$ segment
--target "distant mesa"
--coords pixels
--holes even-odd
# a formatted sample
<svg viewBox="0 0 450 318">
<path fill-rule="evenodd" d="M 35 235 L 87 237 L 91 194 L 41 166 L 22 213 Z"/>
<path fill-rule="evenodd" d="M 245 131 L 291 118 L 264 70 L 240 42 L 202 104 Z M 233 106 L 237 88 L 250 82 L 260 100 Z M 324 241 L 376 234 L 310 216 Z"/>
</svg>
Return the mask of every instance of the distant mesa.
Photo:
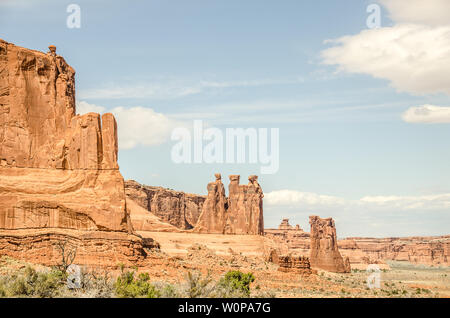
<svg viewBox="0 0 450 318">
<path fill-rule="evenodd" d="M 284 218 L 278 227 L 279 230 L 298 230 L 303 231 L 298 224 L 294 227 L 289 224 L 289 220 L 288 218 Z"/>
</svg>

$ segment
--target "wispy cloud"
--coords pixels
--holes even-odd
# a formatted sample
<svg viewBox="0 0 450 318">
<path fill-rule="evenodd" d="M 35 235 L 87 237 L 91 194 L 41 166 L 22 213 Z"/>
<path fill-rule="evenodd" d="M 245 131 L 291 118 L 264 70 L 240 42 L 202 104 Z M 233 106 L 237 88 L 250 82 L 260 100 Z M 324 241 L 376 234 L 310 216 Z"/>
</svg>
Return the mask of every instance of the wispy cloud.
<svg viewBox="0 0 450 318">
<path fill-rule="evenodd" d="M 183 79 L 160 79 L 141 82 L 123 83 L 111 83 L 105 84 L 101 87 L 81 90 L 78 95 L 80 99 L 114 99 L 133 98 L 168 99 L 174 99 L 214 91 L 232 88 L 259 87 L 262 86 L 298 84 L 303 82 L 302 77 L 293 77 L 295 78 L 275 79 L 265 79 L 247 80 L 225 81 L 203 80 L 198 81 Z"/>
<path fill-rule="evenodd" d="M 269 100 L 241 101 L 203 106 L 195 106 L 189 107 L 190 112 L 184 112 L 173 114 L 173 118 L 186 119 L 201 119 L 208 120 L 213 124 L 219 125 L 240 123 L 241 124 L 293 123 L 342 121 L 353 120 L 366 120 L 370 121 L 384 119 L 388 116 L 392 119 L 398 120 L 398 111 L 392 112 L 393 109 L 398 109 L 404 107 L 404 102 L 377 103 L 371 104 L 358 104 L 350 99 L 345 99 L 341 100 L 325 98 L 321 100 Z M 371 110 L 381 110 L 374 114 Z"/>
<path fill-rule="evenodd" d="M 28 8 L 34 6 L 39 5 L 39 3 L 47 3 L 50 1 L 48 0 L 0 0 L 0 7 L 11 8 Z"/>
<path fill-rule="evenodd" d="M 430 105 L 426 104 L 421 106 L 411 107 L 402 114 L 402 118 L 405 122 L 414 123 L 430 123 L 428 124 L 437 123 L 450 123 L 450 107 L 445 107 Z"/>
<path fill-rule="evenodd" d="M 346 209 L 359 209 L 363 211 L 392 210 L 392 211 L 419 210 L 445 210 L 450 208 L 450 193 L 416 196 L 398 196 L 394 195 L 388 196 L 367 196 L 363 197 L 358 200 L 350 200 L 334 196 L 285 189 L 270 192 L 265 195 L 265 204 L 272 206 L 287 206 L 313 210 L 317 208 Z"/>
</svg>

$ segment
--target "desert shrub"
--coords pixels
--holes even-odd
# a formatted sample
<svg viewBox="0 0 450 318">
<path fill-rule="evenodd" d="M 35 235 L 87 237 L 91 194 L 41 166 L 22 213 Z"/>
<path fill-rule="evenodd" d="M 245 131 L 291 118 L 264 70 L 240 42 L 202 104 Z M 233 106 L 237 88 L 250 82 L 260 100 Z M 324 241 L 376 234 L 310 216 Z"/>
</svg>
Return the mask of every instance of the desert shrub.
<svg viewBox="0 0 450 318">
<path fill-rule="evenodd" d="M 157 286 L 158 290 L 160 291 L 161 297 L 166 298 L 175 298 L 180 297 L 179 293 L 175 286 L 170 284 L 166 284 L 162 286 Z"/>
<path fill-rule="evenodd" d="M 31 297 L 57 297 L 65 290 L 65 284 L 66 274 L 57 270 L 53 270 L 49 272 L 43 272 L 39 273 L 31 267 L 27 267 L 23 273 L 19 274 L 14 274 L 0 279 L 0 297 L 22 297 L 26 296 Z"/>
<path fill-rule="evenodd" d="M 209 271 L 205 278 L 201 273 L 197 272 L 193 273 L 188 271 L 187 277 L 187 281 L 186 296 L 190 298 L 207 297 L 213 297 L 214 288 L 211 284 L 212 280 Z"/>
<path fill-rule="evenodd" d="M 61 259 L 60 264 L 56 265 L 56 269 L 62 272 L 66 272 L 68 268 L 73 262 L 76 256 L 77 251 L 77 247 L 69 246 L 68 244 L 68 240 L 64 240 L 66 241 L 60 241 L 55 244 L 55 246 L 58 250 L 60 254 Z"/>
<path fill-rule="evenodd" d="M 122 271 L 121 275 L 117 279 L 114 285 L 115 290 L 115 294 L 119 297 L 124 298 L 138 298 L 136 297 L 156 298 L 160 297 L 160 293 L 150 281 L 150 277 L 148 273 L 140 273 L 136 279 L 135 275 L 135 271 Z"/>
<path fill-rule="evenodd" d="M 218 286 L 222 288 L 225 292 L 225 295 L 222 295 L 222 297 L 250 297 L 250 283 L 254 282 L 256 277 L 251 273 L 244 273 L 235 269 L 234 271 L 230 271 L 226 273 L 224 277 L 219 281 Z"/>
<path fill-rule="evenodd" d="M 80 288 L 73 290 L 73 296 L 77 297 L 90 298 L 109 298 L 114 296 L 114 283 L 107 273 L 100 274 L 93 272 L 82 272 Z"/>
</svg>

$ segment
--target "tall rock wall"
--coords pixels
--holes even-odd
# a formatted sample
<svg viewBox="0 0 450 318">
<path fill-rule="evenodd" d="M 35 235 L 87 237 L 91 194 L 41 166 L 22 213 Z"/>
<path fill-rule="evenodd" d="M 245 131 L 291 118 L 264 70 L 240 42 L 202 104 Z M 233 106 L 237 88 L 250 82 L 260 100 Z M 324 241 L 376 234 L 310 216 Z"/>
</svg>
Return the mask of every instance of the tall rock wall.
<svg viewBox="0 0 450 318">
<path fill-rule="evenodd" d="M 229 194 L 228 200 L 226 197 L 220 174 L 216 174 L 216 181 L 208 184 L 208 195 L 203 207 L 202 212 L 196 225 L 194 231 L 202 233 L 241 234 L 248 234 L 261 235 L 264 233 L 263 212 L 263 193 L 261 188 L 257 181 L 257 176 L 250 176 L 248 185 L 239 185 L 240 175 L 230 175 Z"/>
<path fill-rule="evenodd" d="M 57 55 L 55 47 L 49 47 L 51 52 L 45 53 L 16 46 L 0 39 L 0 231 L 35 229 L 66 229 L 84 231 L 114 231 L 132 233 L 133 231 L 126 208 L 123 178 L 118 170 L 117 157 L 118 146 L 117 139 L 117 125 L 113 115 L 90 113 L 80 116 L 75 113 L 75 71 L 61 56 Z"/>
<path fill-rule="evenodd" d="M 350 264 L 348 258 L 343 258 L 339 252 L 337 243 L 336 228 L 332 218 L 327 218 L 323 219 L 317 216 L 310 216 L 310 221 L 311 229 L 310 236 L 311 244 L 310 259 L 311 267 L 333 272 L 343 273 L 350 272 Z"/>
<path fill-rule="evenodd" d="M 158 217 L 161 221 L 166 222 L 180 229 L 192 229 L 197 222 L 206 198 L 205 196 L 186 193 L 180 191 L 176 191 L 160 187 L 142 185 L 132 179 L 125 182 L 125 191 L 128 198 L 132 200 L 140 206 Z"/>
<path fill-rule="evenodd" d="M 75 116 L 75 72 L 56 51 L 44 53 L 19 47 L 0 40 L 0 213 L 0 228 L 11 229 L 26 228 L 59 227 L 77 229 L 99 229 L 113 231 L 132 231 L 127 219 L 123 179 L 118 169 L 117 160 L 117 125 L 113 115 L 108 113 L 101 116 L 95 113 Z"/>
</svg>

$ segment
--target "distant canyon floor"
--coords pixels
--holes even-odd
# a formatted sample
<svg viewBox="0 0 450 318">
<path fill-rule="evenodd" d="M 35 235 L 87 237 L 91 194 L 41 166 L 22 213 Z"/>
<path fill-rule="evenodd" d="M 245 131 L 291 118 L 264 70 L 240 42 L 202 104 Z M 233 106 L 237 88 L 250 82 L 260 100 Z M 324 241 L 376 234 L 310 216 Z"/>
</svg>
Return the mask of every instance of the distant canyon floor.
<svg viewBox="0 0 450 318">
<path fill-rule="evenodd" d="M 161 271 L 157 268 L 150 270 L 151 274 L 159 279 L 168 279 L 174 282 L 182 282 L 188 270 L 200 271 L 205 274 L 209 271 L 213 277 L 219 278 L 229 270 L 238 269 L 245 272 L 252 272 L 257 280 L 252 284 L 254 296 L 273 297 L 450 297 L 450 267 L 446 266 L 439 267 L 435 266 L 419 265 L 401 261 L 387 261 L 380 271 L 380 288 L 368 288 L 367 279 L 369 275 L 362 264 L 347 274 L 333 273 L 319 270 L 316 274 L 306 275 L 278 271 L 278 265 L 266 261 L 263 256 L 264 252 L 271 244 L 271 240 L 263 236 L 253 235 L 234 235 L 179 233 L 151 232 L 141 231 L 140 235 L 154 238 L 161 246 L 160 252 L 165 260 L 160 266 Z"/>
<path fill-rule="evenodd" d="M 243 272 L 252 272 L 256 279 L 251 285 L 251 297 L 313 297 L 329 297 L 333 298 L 366 297 L 450 297 L 450 267 L 435 267 L 413 264 L 408 262 L 388 261 L 386 267 L 380 271 L 380 288 L 368 288 L 367 283 L 367 277 L 371 274 L 362 269 L 353 269 L 351 273 L 341 274 L 322 271 L 309 275 L 278 271 L 278 265 L 266 261 L 263 256 L 267 243 L 267 238 L 257 235 L 232 235 L 181 233 L 153 232 L 141 231 L 140 235 L 156 239 L 162 247 L 158 250 L 152 249 L 148 251 L 148 258 L 137 268 L 129 267 L 140 273 L 145 272 L 150 274 L 151 281 L 157 283 L 169 283 L 175 286 L 181 286 L 186 284 L 188 273 L 201 273 L 204 278 L 209 275 L 212 280 L 218 280 L 227 272 L 231 270 L 239 270 Z M 29 263 L 9 257 L 3 256 L 0 260 L 0 275 L 7 275 L 23 269 L 29 265 L 40 271 L 49 271 L 49 267 Z M 106 273 L 112 278 L 116 277 L 120 274 L 119 263 L 116 268 L 107 270 L 102 268 L 84 267 L 84 271 L 95 271 L 99 274 Z"/>
</svg>

